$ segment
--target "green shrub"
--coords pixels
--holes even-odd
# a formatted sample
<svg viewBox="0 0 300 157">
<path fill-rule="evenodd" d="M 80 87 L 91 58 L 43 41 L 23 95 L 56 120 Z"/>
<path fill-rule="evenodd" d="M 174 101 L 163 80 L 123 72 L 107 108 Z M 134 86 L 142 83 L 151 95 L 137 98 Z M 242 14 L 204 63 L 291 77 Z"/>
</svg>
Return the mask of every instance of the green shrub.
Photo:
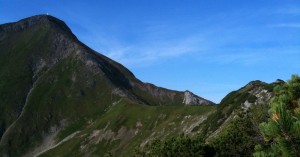
<svg viewBox="0 0 300 157">
<path fill-rule="evenodd" d="M 267 148 L 263 149 L 259 149 L 255 152 L 254 156 L 258 157 L 267 156 L 282 156 L 293 157 L 300 156 L 300 77 L 297 75 L 293 75 L 291 79 L 286 83 L 282 86 L 277 86 L 275 89 L 275 93 L 272 99 L 271 108 L 269 111 L 269 115 L 270 117 L 268 121 L 260 124 L 260 129 L 263 136 L 266 142 L 271 143 Z"/>
</svg>

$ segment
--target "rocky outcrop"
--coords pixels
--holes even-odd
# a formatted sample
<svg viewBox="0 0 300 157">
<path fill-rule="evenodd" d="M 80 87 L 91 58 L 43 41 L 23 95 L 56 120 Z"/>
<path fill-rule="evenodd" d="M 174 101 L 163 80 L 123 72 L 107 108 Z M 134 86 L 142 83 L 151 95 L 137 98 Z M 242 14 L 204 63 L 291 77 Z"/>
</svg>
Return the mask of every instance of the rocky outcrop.
<svg viewBox="0 0 300 157">
<path fill-rule="evenodd" d="M 182 103 L 186 105 L 209 105 L 214 104 L 214 103 L 198 96 L 187 90 L 187 91 L 184 92 L 184 96 L 183 101 Z"/>
<path fill-rule="evenodd" d="M 245 110 L 249 109 L 252 105 L 264 104 L 268 103 L 271 99 L 273 92 L 273 88 L 278 85 L 281 85 L 285 82 L 282 80 L 278 79 L 274 82 L 269 84 L 261 81 L 252 81 L 243 88 L 242 87 L 241 92 L 245 92 L 249 94 L 250 95 L 245 102 L 241 104 L 242 106 Z"/>
</svg>

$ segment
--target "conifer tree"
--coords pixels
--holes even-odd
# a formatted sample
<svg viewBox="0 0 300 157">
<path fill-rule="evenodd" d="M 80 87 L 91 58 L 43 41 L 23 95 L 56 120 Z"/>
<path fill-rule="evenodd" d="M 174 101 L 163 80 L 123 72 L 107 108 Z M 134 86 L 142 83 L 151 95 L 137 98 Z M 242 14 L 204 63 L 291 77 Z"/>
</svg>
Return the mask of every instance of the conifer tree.
<svg viewBox="0 0 300 157">
<path fill-rule="evenodd" d="M 260 129 L 263 136 L 266 141 L 270 144 L 270 148 L 263 148 L 259 145 L 256 146 L 256 151 L 254 154 L 255 157 L 281 156 L 288 157 L 300 157 L 300 77 L 297 75 L 293 75 L 291 79 L 286 83 L 282 86 L 277 86 L 274 90 L 274 95 L 271 101 L 271 108 L 269 111 L 269 115 L 270 117 L 268 121 L 260 124 Z"/>
</svg>

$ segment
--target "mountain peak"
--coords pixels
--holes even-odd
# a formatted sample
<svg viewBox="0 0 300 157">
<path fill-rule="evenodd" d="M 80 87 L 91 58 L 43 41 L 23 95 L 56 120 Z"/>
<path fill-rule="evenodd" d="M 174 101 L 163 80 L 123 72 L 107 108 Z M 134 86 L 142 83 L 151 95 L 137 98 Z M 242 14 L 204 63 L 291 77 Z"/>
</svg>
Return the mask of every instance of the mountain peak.
<svg viewBox="0 0 300 157">
<path fill-rule="evenodd" d="M 282 84 L 286 82 L 280 79 L 276 79 L 276 81 L 272 83 L 275 84 Z"/>
<path fill-rule="evenodd" d="M 7 23 L 0 26 L 0 31 L 4 31 L 8 32 L 13 31 L 19 31 L 23 30 L 39 25 L 52 25 L 61 29 L 68 32 L 71 32 L 70 28 L 61 20 L 55 17 L 49 15 L 43 14 L 39 15 L 32 16 L 18 21 L 17 22 Z"/>
</svg>

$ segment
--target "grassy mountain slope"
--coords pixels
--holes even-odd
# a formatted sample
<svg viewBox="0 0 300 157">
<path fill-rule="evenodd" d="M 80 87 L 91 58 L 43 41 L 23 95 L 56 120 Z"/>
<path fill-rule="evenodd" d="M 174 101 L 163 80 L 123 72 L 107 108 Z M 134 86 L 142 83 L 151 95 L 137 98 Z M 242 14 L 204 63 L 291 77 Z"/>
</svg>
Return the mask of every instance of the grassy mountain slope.
<svg viewBox="0 0 300 157">
<path fill-rule="evenodd" d="M 192 126 L 199 123 L 206 118 L 214 108 L 214 106 L 207 106 L 203 107 L 195 106 L 188 106 L 184 107 L 176 106 L 149 106 L 131 103 L 121 100 L 114 106 L 110 107 L 107 112 L 100 117 L 96 117 L 87 121 L 83 122 L 83 126 L 82 130 L 73 130 L 73 132 L 80 131 L 75 137 L 42 155 L 43 156 L 77 156 L 102 156 L 107 155 L 110 153 L 114 156 L 131 156 L 134 152 L 134 148 L 140 145 L 144 145 L 148 142 L 157 138 L 161 138 L 178 135 L 183 132 L 190 133 L 193 127 Z M 66 137 L 61 136 L 61 140 Z"/>
<path fill-rule="evenodd" d="M 205 134 L 212 137 L 216 135 L 220 132 L 222 132 L 222 130 L 231 120 L 233 118 L 241 111 L 248 111 L 249 109 L 259 105 L 262 105 L 268 108 L 268 104 L 271 98 L 273 90 L 276 85 L 284 83 L 283 81 L 279 80 L 275 82 L 270 84 L 264 82 L 258 81 L 253 81 L 241 88 L 236 91 L 231 92 L 222 99 L 216 110 L 216 112 L 209 116 L 206 121 L 202 124 L 203 134 Z"/>
<path fill-rule="evenodd" d="M 49 151 L 58 152 L 60 148 L 66 150 L 63 154 L 69 157 L 70 153 L 89 154 L 87 153 L 102 155 L 107 149 L 113 153 L 128 154 L 129 149 L 150 138 L 164 136 L 184 130 L 184 126 L 188 127 L 188 124 L 199 123 L 195 118 L 201 116 L 206 117 L 215 106 L 200 107 L 184 105 L 209 105 L 213 103 L 197 96 L 183 92 L 175 91 L 157 87 L 151 84 L 146 84 L 136 79 L 132 73 L 120 64 L 92 50 L 79 41 L 62 21 L 50 16 L 42 15 L 32 17 L 13 23 L 0 25 L 0 131 L 0 156 L 30 156 L 43 152 L 61 142 L 62 144 Z M 84 141 L 94 134 L 98 135 L 100 131 L 108 135 L 106 140 L 110 143 L 100 140 L 94 144 L 93 139 Z M 190 103 L 183 103 L 187 97 L 191 99 Z M 77 148 L 86 146 L 86 148 L 78 149 Z M 151 135 L 157 131 L 157 135 Z M 172 125 L 180 125 L 175 127 Z"/>
</svg>

